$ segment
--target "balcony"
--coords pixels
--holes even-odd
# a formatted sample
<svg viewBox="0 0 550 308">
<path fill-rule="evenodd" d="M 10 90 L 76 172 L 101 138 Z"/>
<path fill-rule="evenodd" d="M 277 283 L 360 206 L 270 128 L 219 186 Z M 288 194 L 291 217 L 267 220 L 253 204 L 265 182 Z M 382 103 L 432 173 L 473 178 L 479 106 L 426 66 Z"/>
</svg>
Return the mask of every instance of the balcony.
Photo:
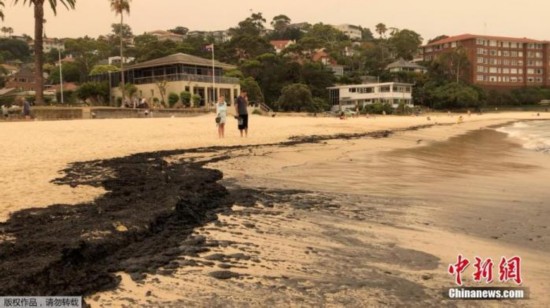
<svg viewBox="0 0 550 308">
<path fill-rule="evenodd" d="M 159 82 L 166 80 L 168 82 L 182 81 L 195 82 L 212 83 L 213 79 L 212 76 L 204 75 L 182 74 L 168 74 L 161 76 L 139 77 L 133 77 L 133 83 L 137 85 L 142 84 L 149 84 Z M 239 78 L 228 77 L 216 76 L 213 81 L 217 84 L 239 84 Z"/>
</svg>

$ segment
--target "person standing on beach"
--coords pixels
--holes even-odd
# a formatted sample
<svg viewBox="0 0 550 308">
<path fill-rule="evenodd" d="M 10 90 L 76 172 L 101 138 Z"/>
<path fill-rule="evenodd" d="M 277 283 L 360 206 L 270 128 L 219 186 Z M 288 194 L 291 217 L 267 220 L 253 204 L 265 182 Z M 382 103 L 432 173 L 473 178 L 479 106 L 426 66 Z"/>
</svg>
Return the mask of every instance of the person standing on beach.
<svg viewBox="0 0 550 308">
<path fill-rule="evenodd" d="M 8 120 L 9 116 L 9 112 L 8 108 L 6 104 L 4 104 L 1 106 L 2 112 L 2 114 L 5 120 Z"/>
<path fill-rule="evenodd" d="M 226 121 L 227 113 L 227 104 L 223 95 L 221 95 L 218 100 L 218 102 L 216 105 L 216 109 L 217 119 L 219 118 L 219 122 L 218 120 L 216 120 L 218 128 L 218 132 L 219 138 L 224 138 L 224 130 Z"/>
<path fill-rule="evenodd" d="M 30 104 L 27 99 L 23 98 L 22 114 L 26 120 L 29 120 L 30 118 L 31 109 Z"/>
<path fill-rule="evenodd" d="M 245 137 L 247 137 L 248 131 L 248 115 L 247 106 L 248 108 L 247 94 L 246 90 L 242 90 L 235 104 L 235 109 L 238 116 L 238 128 L 240 132 L 241 137 L 243 137 L 243 132 Z"/>
</svg>

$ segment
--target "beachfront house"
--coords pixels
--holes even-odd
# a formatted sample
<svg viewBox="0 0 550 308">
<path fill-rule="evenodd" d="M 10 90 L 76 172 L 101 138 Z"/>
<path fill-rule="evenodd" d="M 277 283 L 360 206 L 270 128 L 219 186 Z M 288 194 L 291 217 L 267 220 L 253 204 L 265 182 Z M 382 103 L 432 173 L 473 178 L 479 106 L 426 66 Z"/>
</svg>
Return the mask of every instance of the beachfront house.
<svg viewBox="0 0 550 308">
<path fill-rule="evenodd" d="M 407 72 L 421 73 L 425 73 L 427 72 L 427 68 L 416 63 L 407 61 L 401 58 L 396 61 L 386 66 L 386 70 L 392 73 Z"/>
<path fill-rule="evenodd" d="M 342 109 L 350 108 L 355 109 L 355 105 L 363 106 L 376 103 L 386 103 L 391 104 L 393 108 L 397 108 L 401 102 L 406 106 L 413 107 L 412 94 L 412 84 L 408 83 L 386 82 L 384 83 L 372 83 L 349 85 L 336 86 L 328 88 L 329 92 L 329 102 L 334 106 L 338 105 Z"/>
<path fill-rule="evenodd" d="M 178 94 L 185 91 L 200 97 L 200 106 L 215 102 L 220 95 L 224 95 L 227 102 L 233 104 L 234 98 L 240 94 L 240 84 L 238 78 L 223 77 L 224 71 L 234 69 L 235 66 L 212 60 L 181 53 L 177 53 L 164 57 L 131 65 L 124 67 L 125 83 L 134 84 L 137 88 L 136 97 L 144 98 L 150 103 L 157 101 L 162 101 L 161 89 L 160 85 L 164 83 L 165 91 L 164 100 L 167 100 L 166 96 L 172 92 Z M 119 87 L 120 81 L 120 73 L 114 72 L 109 74 L 97 75 L 92 77 L 95 81 L 110 80 L 111 88 L 111 96 L 116 97 L 123 97 Z"/>
</svg>

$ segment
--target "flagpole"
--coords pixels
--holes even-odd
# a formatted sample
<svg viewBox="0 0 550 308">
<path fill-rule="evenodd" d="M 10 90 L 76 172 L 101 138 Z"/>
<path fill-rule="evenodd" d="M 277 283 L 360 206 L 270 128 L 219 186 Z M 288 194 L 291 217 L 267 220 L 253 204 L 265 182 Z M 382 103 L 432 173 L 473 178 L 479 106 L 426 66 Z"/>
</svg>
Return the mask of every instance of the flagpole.
<svg viewBox="0 0 550 308">
<path fill-rule="evenodd" d="M 216 98 L 215 81 L 215 66 L 214 61 L 215 53 L 214 48 L 214 43 L 212 43 L 212 80 L 213 91 L 212 94 L 214 105 L 216 102 Z"/>
</svg>

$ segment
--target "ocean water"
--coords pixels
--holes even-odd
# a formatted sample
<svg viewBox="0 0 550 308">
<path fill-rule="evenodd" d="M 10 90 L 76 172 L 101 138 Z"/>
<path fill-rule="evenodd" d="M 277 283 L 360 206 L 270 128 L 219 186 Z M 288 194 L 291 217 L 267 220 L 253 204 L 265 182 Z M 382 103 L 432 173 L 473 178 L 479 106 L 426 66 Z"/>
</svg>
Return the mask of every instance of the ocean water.
<svg viewBox="0 0 550 308">
<path fill-rule="evenodd" d="M 523 147 L 527 149 L 550 154 L 550 121 L 528 121 L 524 122 L 517 122 L 511 125 L 499 128 L 497 131 L 505 133 L 509 136 L 519 141 Z"/>
<path fill-rule="evenodd" d="M 547 223 L 550 218 L 550 191 L 547 186 L 550 181 L 550 158 L 548 149 L 550 144 L 550 121 L 532 121 L 512 124 L 501 128 L 476 130 L 441 141 L 408 148 L 389 150 L 372 150 L 377 141 L 362 140 L 352 141 L 359 145 L 364 144 L 349 151 L 344 150 L 341 156 L 311 164 L 303 164 L 285 168 L 279 173 L 270 174 L 268 181 L 276 187 L 282 183 L 289 187 L 331 193 L 352 195 L 360 199 L 360 203 L 370 206 L 384 208 L 389 204 L 403 204 L 414 214 L 417 210 L 428 211 L 432 224 L 445 229 L 487 239 L 494 239 L 550 253 L 550 228 Z M 412 142 L 408 139 L 402 142 Z"/>
</svg>

